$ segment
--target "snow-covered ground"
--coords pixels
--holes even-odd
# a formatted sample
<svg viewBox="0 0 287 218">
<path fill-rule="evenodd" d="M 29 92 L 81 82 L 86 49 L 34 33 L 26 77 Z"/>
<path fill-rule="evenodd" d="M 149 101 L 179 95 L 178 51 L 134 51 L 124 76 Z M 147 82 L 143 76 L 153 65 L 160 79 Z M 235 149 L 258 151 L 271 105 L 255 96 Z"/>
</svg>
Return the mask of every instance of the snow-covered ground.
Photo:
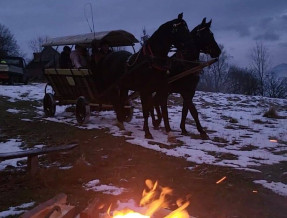
<svg viewBox="0 0 287 218">
<path fill-rule="evenodd" d="M 188 161 L 198 164 L 204 163 L 221 166 L 226 166 L 241 170 L 253 171 L 260 173 L 259 167 L 263 165 L 271 165 L 287 160 L 287 99 L 273 99 L 255 96 L 250 96 L 216 93 L 196 92 L 194 102 L 198 110 L 200 119 L 203 126 L 206 127 L 210 140 L 202 140 L 197 137 L 183 136 L 180 133 L 179 127 L 181 115 L 181 105 L 169 104 L 169 112 L 170 124 L 177 138 L 176 146 L 168 141 L 162 123 L 160 130 L 154 130 L 150 123 L 150 129 L 154 139 L 150 140 L 144 138 L 144 133 L 142 130 L 143 122 L 141 110 L 139 102 L 135 102 L 134 117 L 130 123 L 125 123 L 125 130 L 120 130 L 116 125 L 116 117 L 114 111 L 93 112 L 91 117 L 89 123 L 83 126 L 78 125 L 75 116 L 70 112 L 65 112 L 66 106 L 57 106 L 55 118 L 45 118 L 42 107 L 34 108 L 38 115 L 37 118 L 45 119 L 51 121 L 65 123 L 79 128 L 96 129 L 107 128 L 114 136 L 126 136 L 126 140 L 135 145 L 162 152 L 168 155 L 185 158 Z M 42 101 L 44 94 L 44 90 L 45 84 L 34 84 L 23 86 L 0 86 L 0 95 L 8 98 L 10 102 L 15 102 L 19 100 L 37 100 Z M 262 180 L 253 181 L 271 189 L 281 195 L 287 196 L 287 191 L 286 184 L 279 182 L 273 182 L 271 177 L 268 181 Z M 4 143 L 0 142 L 0 153 L 17 150 L 21 144 L 21 139 L 13 139 Z M 274 106 L 282 119 L 264 118 L 263 114 L 268 110 L 270 106 Z M 188 118 L 187 130 L 193 134 L 198 135 L 197 131 L 192 118 L 189 113 Z M 0 161 L 0 170 L 9 164 L 15 165 L 15 160 Z M 12 108 L 7 111 L 13 113 L 23 112 L 23 108 Z M 286 176 L 287 169 L 281 173 Z M 26 119 L 23 121 L 32 122 L 34 121 Z"/>
</svg>

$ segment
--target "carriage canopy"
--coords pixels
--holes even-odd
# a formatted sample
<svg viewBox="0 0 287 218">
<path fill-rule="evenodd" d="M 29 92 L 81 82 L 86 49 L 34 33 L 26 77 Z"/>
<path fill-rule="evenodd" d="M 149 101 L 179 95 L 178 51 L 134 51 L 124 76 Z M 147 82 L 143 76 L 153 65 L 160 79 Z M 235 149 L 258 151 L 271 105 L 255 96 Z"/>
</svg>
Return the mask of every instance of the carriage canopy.
<svg viewBox="0 0 287 218">
<path fill-rule="evenodd" d="M 111 47 L 128 46 L 133 46 L 134 44 L 139 42 L 135 37 L 134 35 L 124 30 L 114 30 L 112 31 L 106 31 L 83 34 L 68 36 L 52 38 L 48 38 L 46 42 L 42 45 L 44 47 L 49 46 L 53 46 L 72 45 L 79 44 L 86 47 L 91 47 L 92 43 L 93 44 L 97 45 L 98 44 L 103 40 L 107 41 Z"/>
</svg>

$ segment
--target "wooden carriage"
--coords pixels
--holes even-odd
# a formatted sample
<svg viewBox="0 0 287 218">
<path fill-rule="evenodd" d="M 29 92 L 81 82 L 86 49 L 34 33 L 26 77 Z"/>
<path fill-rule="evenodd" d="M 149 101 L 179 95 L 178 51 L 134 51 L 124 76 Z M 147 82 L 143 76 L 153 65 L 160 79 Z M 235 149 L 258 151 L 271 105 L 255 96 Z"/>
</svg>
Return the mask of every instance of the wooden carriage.
<svg viewBox="0 0 287 218">
<path fill-rule="evenodd" d="M 55 115 L 57 105 L 76 105 L 76 116 L 78 123 L 82 124 L 87 122 L 89 119 L 91 110 L 95 109 L 100 110 L 112 110 L 113 106 L 109 100 L 103 96 L 103 93 L 99 93 L 97 86 L 97 82 L 90 69 L 62 69 L 56 67 L 52 68 L 44 69 L 44 75 L 48 81 L 45 90 L 45 95 L 43 101 L 43 107 L 46 116 L 50 117 Z M 91 33 L 78 35 L 54 38 L 48 39 L 43 45 L 43 47 L 52 46 L 73 46 L 77 44 L 90 49 L 92 45 L 99 44 L 103 40 L 107 41 L 110 47 L 119 49 L 120 47 L 127 46 L 131 46 L 134 52 L 134 44 L 139 42 L 134 36 L 133 34 L 123 30 L 117 30 L 113 31 L 108 31 Z M 132 117 L 133 109 L 131 105 L 127 104 L 125 108 L 127 116 L 125 121 L 130 121 Z M 52 93 L 47 90 L 48 85 L 52 87 Z"/>
</svg>

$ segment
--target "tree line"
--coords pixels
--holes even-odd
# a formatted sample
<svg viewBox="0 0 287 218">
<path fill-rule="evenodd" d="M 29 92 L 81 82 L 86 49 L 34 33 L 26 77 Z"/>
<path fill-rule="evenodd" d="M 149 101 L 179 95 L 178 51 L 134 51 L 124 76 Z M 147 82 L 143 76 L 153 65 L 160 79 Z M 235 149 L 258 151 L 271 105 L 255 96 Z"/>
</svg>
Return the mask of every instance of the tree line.
<svg viewBox="0 0 287 218">
<path fill-rule="evenodd" d="M 267 47 L 261 42 L 256 42 L 255 46 L 250 51 L 250 68 L 244 68 L 234 65 L 230 65 L 229 62 L 230 56 L 226 52 L 223 45 L 220 45 L 222 52 L 217 62 L 202 71 L 201 79 L 198 86 L 198 90 L 214 92 L 218 92 L 249 95 L 258 95 L 275 98 L 287 98 L 287 78 L 283 79 L 276 76 L 274 72 L 271 71 L 270 57 L 270 53 Z M 201 60 L 205 61 L 208 57 L 202 55 Z"/>
</svg>

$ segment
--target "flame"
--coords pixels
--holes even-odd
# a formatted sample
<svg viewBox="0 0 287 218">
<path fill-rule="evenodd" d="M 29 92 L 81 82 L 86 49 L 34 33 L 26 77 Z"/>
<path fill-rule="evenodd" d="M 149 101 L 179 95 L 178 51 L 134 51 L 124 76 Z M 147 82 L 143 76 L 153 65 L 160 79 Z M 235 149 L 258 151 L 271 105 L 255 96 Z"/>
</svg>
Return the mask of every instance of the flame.
<svg viewBox="0 0 287 218">
<path fill-rule="evenodd" d="M 151 180 L 146 180 L 145 183 L 147 187 L 148 188 L 143 191 L 141 202 L 140 200 L 140 206 L 145 208 L 144 213 L 144 214 L 139 213 L 127 208 L 123 210 L 119 211 L 114 211 L 112 217 L 115 218 L 148 218 L 152 217 L 155 213 L 164 208 L 168 208 L 167 197 L 168 196 L 172 194 L 172 190 L 168 187 L 161 187 L 159 186 L 157 180 L 154 184 Z M 189 218 L 189 214 L 186 210 L 190 203 L 187 201 L 181 200 L 177 200 L 176 204 L 177 204 L 178 208 L 168 214 L 165 214 L 164 218 Z"/>
<path fill-rule="evenodd" d="M 120 218 L 124 217 L 127 218 L 149 218 L 150 216 L 143 215 L 132 210 L 128 209 L 125 209 L 121 211 L 115 211 L 113 215 L 113 218 Z"/>
</svg>

